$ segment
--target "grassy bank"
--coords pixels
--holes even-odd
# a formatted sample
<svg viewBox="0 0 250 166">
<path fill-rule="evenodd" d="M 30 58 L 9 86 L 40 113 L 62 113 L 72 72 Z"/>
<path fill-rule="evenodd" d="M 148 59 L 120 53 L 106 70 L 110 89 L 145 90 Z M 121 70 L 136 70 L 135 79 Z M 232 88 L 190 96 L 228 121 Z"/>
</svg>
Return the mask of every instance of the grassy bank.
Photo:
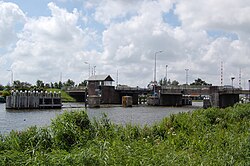
<svg viewBox="0 0 250 166">
<path fill-rule="evenodd" d="M 46 89 L 49 93 L 50 91 L 53 92 L 57 92 L 57 94 L 60 90 L 61 94 L 62 102 L 76 102 L 76 100 L 70 96 L 64 91 L 59 89 L 55 89 L 49 88 L 51 89 Z"/>
<path fill-rule="evenodd" d="M 6 136 L 1 136 L 0 140 L 0 165 L 249 165 L 250 161 L 250 104 L 245 104 L 223 109 L 211 108 L 203 111 L 203 109 L 188 113 L 180 113 L 166 118 L 159 123 L 152 126 L 141 127 L 128 125 L 124 127 L 112 124 L 104 115 L 102 119 L 94 122 L 90 121 L 85 111 L 67 112 L 54 119 L 49 128 L 40 128 L 32 127 L 27 130 L 20 132 L 12 132 Z"/>
</svg>

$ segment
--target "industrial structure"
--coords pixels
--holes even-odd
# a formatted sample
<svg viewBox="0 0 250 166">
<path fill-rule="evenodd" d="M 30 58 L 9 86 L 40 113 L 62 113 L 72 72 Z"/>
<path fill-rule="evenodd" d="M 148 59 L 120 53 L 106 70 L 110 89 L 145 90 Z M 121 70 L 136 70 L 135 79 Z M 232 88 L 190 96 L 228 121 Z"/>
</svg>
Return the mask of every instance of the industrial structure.
<svg viewBox="0 0 250 166">
<path fill-rule="evenodd" d="M 123 96 L 131 96 L 133 105 L 137 105 L 141 100 L 141 96 L 145 100 L 148 105 L 159 106 L 177 106 L 192 105 L 192 98 L 196 98 L 202 96 L 208 98 L 206 106 L 220 107 L 224 107 L 231 106 L 237 102 L 239 102 L 239 94 L 241 94 L 241 89 L 232 88 L 226 88 L 222 86 L 206 86 L 194 87 L 180 86 L 176 87 L 166 86 L 161 86 L 155 85 L 152 89 L 148 88 L 131 87 L 124 85 L 113 86 L 112 84 L 114 80 L 110 75 L 94 75 L 89 78 L 85 95 L 87 104 L 90 107 L 100 107 L 101 104 L 116 104 L 123 105 Z"/>
<path fill-rule="evenodd" d="M 55 93 L 44 91 L 46 92 L 42 92 L 32 91 L 34 92 L 26 91 L 12 91 L 10 96 L 7 96 L 6 101 L 6 109 L 44 109 L 57 108 L 61 108 L 62 106 L 61 95 L 60 91 L 59 93 L 53 92 Z"/>
</svg>

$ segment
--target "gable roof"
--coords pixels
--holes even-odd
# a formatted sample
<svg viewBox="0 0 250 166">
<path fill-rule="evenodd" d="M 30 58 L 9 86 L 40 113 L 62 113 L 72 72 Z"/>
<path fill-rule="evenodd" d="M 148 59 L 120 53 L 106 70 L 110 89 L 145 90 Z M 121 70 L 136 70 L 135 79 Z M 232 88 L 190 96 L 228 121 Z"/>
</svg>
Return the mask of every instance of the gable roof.
<svg viewBox="0 0 250 166">
<path fill-rule="evenodd" d="M 110 75 L 95 75 L 91 76 L 91 77 L 86 80 L 88 81 L 114 81 Z"/>
</svg>

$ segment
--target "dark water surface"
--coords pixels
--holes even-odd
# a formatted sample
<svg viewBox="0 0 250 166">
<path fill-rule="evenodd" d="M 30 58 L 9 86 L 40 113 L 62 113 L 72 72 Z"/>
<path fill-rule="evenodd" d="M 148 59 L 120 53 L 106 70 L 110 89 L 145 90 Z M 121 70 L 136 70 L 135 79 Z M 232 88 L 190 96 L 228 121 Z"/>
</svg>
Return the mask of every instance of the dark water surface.
<svg viewBox="0 0 250 166">
<path fill-rule="evenodd" d="M 112 122 L 118 124 L 123 124 L 123 125 L 128 123 L 140 125 L 150 125 L 156 122 L 161 121 L 164 117 L 181 112 L 186 112 L 194 110 L 202 107 L 202 103 L 193 102 L 193 106 L 179 107 L 159 107 L 139 106 L 135 106 L 131 108 L 115 107 L 108 107 L 96 109 L 87 109 L 87 113 L 90 119 L 96 118 L 100 118 L 104 112 Z M 64 107 L 61 109 L 57 109 L 43 110 L 45 109 L 37 110 L 5 110 L 5 104 L 0 104 L 0 134 L 4 134 L 8 133 L 12 130 L 17 130 L 19 131 L 27 128 L 31 126 L 46 126 L 50 125 L 51 119 L 55 118 L 58 114 L 62 114 L 65 111 L 80 110 L 84 109 L 82 104 L 76 103 L 69 104 L 64 104 Z"/>
</svg>

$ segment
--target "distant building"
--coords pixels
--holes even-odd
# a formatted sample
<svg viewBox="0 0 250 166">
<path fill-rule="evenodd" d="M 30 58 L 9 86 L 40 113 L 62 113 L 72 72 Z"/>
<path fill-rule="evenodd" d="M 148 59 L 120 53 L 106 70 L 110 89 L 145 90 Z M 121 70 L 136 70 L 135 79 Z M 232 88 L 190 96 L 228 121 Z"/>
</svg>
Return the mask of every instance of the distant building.
<svg viewBox="0 0 250 166">
<path fill-rule="evenodd" d="M 116 104 L 120 103 L 119 96 L 119 94 L 115 91 L 115 87 L 112 85 L 113 81 L 114 81 L 110 75 L 93 75 L 87 80 L 88 82 L 87 88 L 88 90 L 88 96 L 99 96 L 100 98 L 100 102 L 103 104 Z"/>
<path fill-rule="evenodd" d="M 112 86 L 112 82 L 114 81 L 110 75 L 95 75 L 91 76 L 91 77 L 87 79 L 88 83 L 88 95 L 101 95 L 101 92 L 102 86 Z"/>
</svg>

